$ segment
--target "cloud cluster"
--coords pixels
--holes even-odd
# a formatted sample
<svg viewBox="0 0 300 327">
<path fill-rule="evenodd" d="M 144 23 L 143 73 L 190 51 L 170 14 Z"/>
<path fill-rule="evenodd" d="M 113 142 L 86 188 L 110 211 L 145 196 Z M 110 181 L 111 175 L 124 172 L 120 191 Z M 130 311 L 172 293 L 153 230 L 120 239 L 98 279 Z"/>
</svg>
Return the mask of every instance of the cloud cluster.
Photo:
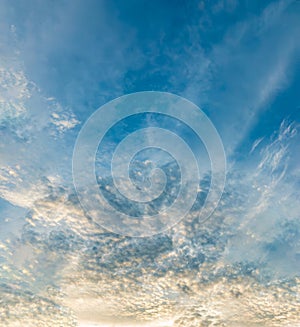
<svg viewBox="0 0 300 327">
<path fill-rule="evenodd" d="M 58 187 L 49 180 L 44 180 L 47 191 L 43 197 L 33 203 L 17 238 L 12 237 L 10 242 L 3 240 L 0 247 L 4 250 L 5 270 L 9 287 L 3 291 L 10 310 L 20 280 L 27 284 L 19 290 L 21 308 L 28 306 L 24 298 L 26 289 L 53 301 L 62 308 L 59 315 L 67 314 L 70 324 L 89 322 L 120 324 L 124 323 L 146 325 L 152 321 L 172 321 L 171 326 L 196 326 L 203 324 L 239 325 L 246 320 L 250 324 L 262 324 L 266 326 L 282 326 L 298 322 L 299 300 L 296 295 L 299 284 L 298 268 L 299 258 L 299 224 L 297 216 L 283 215 L 294 199 L 288 198 L 281 202 L 277 202 L 282 187 L 290 187 L 293 192 L 298 192 L 296 185 L 292 186 L 282 172 L 287 156 L 279 156 L 283 148 L 287 151 L 293 139 L 297 136 L 295 127 L 285 122 L 268 142 L 255 148 L 260 152 L 255 166 L 242 176 L 233 168 L 230 173 L 229 183 L 223 197 L 221 205 L 207 223 L 203 224 L 196 211 L 191 212 L 182 222 L 166 233 L 149 238 L 122 237 L 103 230 L 87 217 L 81 209 L 75 194 L 67 188 Z M 44 304 L 36 295 L 32 302 L 44 312 L 45 318 L 54 323 L 57 318 L 48 314 Z M 19 315 L 14 311 L 14 318 L 3 318 L 6 324 L 13 324 L 27 317 L 30 325 L 30 316 L 22 311 Z M 271 184 L 269 178 L 275 182 L 266 197 L 266 188 Z M 67 313 L 67 308 L 71 308 L 76 316 Z M 56 290 L 49 295 L 50 284 Z M 38 315 L 37 319 L 45 319 Z"/>
<path fill-rule="evenodd" d="M 48 4 L 33 1 L 27 6 L 17 3 L 16 11 L 5 1 L 0 4 L 2 16 L 0 22 L 0 223 L 0 324 L 7 326 L 27 325 L 68 326 L 92 324 L 190 327 L 197 326 L 291 326 L 299 324 L 300 252 L 299 197 L 300 173 L 297 155 L 299 151 L 299 125 L 285 119 L 270 136 L 260 131 L 240 158 L 236 151 L 265 110 L 292 79 L 291 66 L 299 48 L 296 37 L 299 33 L 295 3 L 291 1 L 272 2 L 258 13 L 239 17 L 239 3 L 235 1 L 219 1 L 207 9 L 207 2 L 197 2 L 197 15 L 187 17 L 191 21 L 182 30 L 179 22 L 182 12 L 169 16 L 169 4 L 163 10 L 162 24 L 170 32 L 161 34 L 151 27 L 140 30 L 126 19 L 127 15 L 136 21 L 134 6 L 127 12 L 102 2 L 97 8 L 101 19 L 92 6 L 87 6 L 79 1 Z M 169 231 L 150 238 L 134 238 L 124 237 L 105 231 L 86 215 L 81 208 L 72 184 L 71 171 L 72 150 L 80 122 L 102 103 L 122 93 L 140 90 L 145 88 L 177 92 L 203 106 L 219 129 L 230 157 L 227 185 L 219 206 L 210 220 L 203 224 L 199 218 L 197 206 L 177 225 Z M 149 3 L 140 25 L 160 15 Z M 218 18 L 225 13 L 235 22 L 229 27 Z M 211 30 L 210 41 L 202 37 Z M 205 193 L 205 184 L 199 190 Z"/>
</svg>

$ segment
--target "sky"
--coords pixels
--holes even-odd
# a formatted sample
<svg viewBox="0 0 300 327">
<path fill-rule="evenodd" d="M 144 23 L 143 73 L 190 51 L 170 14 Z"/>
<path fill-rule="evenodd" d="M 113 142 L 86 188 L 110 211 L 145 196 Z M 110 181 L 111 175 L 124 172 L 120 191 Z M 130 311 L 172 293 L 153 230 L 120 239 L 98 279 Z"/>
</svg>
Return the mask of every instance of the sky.
<svg viewBox="0 0 300 327">
<path fill-rule="evenodd" d="M 205 324 L 209 326 L 298 326 L 300 305 L 300 162 L 300 107 L 299 100 L 300 78 L 300 2 L 296 0 L 262 1 L 251 0 L 184 1 L 180 0 L 78 1 L 14 1 L 2 0 L 0 4 L 0 222 L 0 299 L 0 324 L 7 326 L 35 326 L 41 321 L 46 327 L 61 324 L 65 326 L 160 326 L 190 327 Z M 95 224 L 86 215 L 78 202 L 72 178 L 72 157 L 76 139 L 84 124 L 95 111 L 109 101 L 124 95 L 142 91 L 169 92 L 191 101 L 205 113 L 220 134 L 227 160 L 227 178 L 223 196 L 209 222 L 202 224 L 197 220 L 197 208 L 170 230 L 151 238 L 139 239 L 114 234 Z"/>
</svg>

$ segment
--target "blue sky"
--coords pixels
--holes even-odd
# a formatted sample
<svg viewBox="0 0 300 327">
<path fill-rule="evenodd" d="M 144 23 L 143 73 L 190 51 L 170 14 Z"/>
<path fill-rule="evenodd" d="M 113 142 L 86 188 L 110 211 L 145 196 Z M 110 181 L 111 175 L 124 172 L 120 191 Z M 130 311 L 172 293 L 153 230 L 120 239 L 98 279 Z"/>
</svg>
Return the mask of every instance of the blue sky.
<svg viewBox="0 0 300 327">
<path fill-rule="evenodd" d="M 238 129 L 238 145 L 259 123 L 259 117 L 272 108 L 267 120 L 269 134 L 279 125 L 282 119 L 291 114 L 297 119 L 297 69 L 297 55 L 299 51 L 297 41 L 299 31 L 297 2 L 220 1 L 215 3 L 205 2 L 163 1 L 159 3 L 143 1 L 118 2 L 96 1 L 52 2 L 48 4 L 32 1 L 28 4 L 17 2 L 2 4 L 3 26 L 7 32 L 2 35 L 8 51 L 20 51 L 19 64 L 23 65 L 24 72 L 30 81 L 35 83 L 45 97 L 54 97 L 59 104 L 71 109 L 82 122 L 97 108 L 108 100 L 127 93 L 145 90 L 169 91 L 184 96 L 193 101 L 209 114 L 227 142 L 232 144 L 232 129 Z M 244 125 L 244 133 L 240 132 L 238 124 Z M 279 104 L 283 96 L 285 105 Z"/>
<path fill-rule="evenodd" d="M 63 226 L 82 238 L 86 247 L 90 241 L 80 231 L 80 223 L 85 219 L 77 204 L 71 200 L 74 192 L 72 177 L 72 154 L 76 138 L 83 124 L 96 109 L 107 102 L 125 94 L 141 91 L 164 91 L 182 96 L 198 105 L 213 122 L 222 139 L 227 157 L 228 173 L 225 197 L 215 216 L 223 216 L 234 229 L 229 232 L 225 227 L 223 234 L 227 236 L 225 249 L 220 249 L 220 262 L 233 266 L 244 261 L 246 252 L 248 260 L 261 263 L 261 276 L 275 280 L 298 277 L 300 269 L 299 219 L 300 171 L 299 157 L 300 145 L 299 129 L 300 119 L 299 91 L 300 87 L 300 23 L 300 2 L 295 0 L 263 1 L 250 0 L 184 1 L 145 1 L 141 0 L 87 1 L 5 1 L 0 2 L 0 220 L 4 227 L 0 233 L 0 249 L 6 249 L 0 259 L 9 267 L 18 266 L 21 275 L 11 277 L 10 281 L 23 280 L 33 289 L 40 289 L 33 280 L 51 284 L 51 276 L 35 267 L 26 268 L 30 275 L 23 274 L 21 255 L 9 248 L 7 241 L 17 242 L 20 250 L 24 245 L 21 240 L 29 225 L 35 226 L 37 233 L 56 230 Z M 53 261 L 50 266 L 59 271 L 61 263 Z M 36 252 L 26 248 L 29 256 L 36 258 Z M 86 221 L 86 231 L 93 231 L 92 227 Z M 72 215 L 72 228 L 68 219 Z M 56 278 L 64 280 L 65 275 Z M 74 257 L 82 255 L 75 252 Z"/>
</svg>

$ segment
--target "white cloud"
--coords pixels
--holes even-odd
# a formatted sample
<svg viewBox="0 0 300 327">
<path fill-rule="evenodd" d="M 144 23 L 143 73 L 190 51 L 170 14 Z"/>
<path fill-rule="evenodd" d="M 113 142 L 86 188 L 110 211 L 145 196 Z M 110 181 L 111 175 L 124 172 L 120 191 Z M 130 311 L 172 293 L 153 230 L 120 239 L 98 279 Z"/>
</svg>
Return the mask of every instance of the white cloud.
<svg viewBox="0 0 300 327">
<path fill-rule="evenodd" d="M 214 216 L 205 224 L 197 223 L 197 212 L 191 215 L 167 234 L 149 240 L 122 238 L 104 231 L 85 216 L 79 205 L 71 185 L 71 148 L 64 139 L 79 122 L 70 108 L 64 108 L 54 99 L 45 95 L 26 75 L 16 45 L 12 44 L 7 52 L 1 72 L 1 95 L 0 196 L 13 204 L 27 209 L 10 211 L 14 215 L 1 232 L 0 248 L 1 272 L 5 276 L 6 288 L 0 286 L 1 298 L 7 305 L 0 313 L 5 325 L 16 325 L 25 319 L 29 326 L 36 326 L 40 321 L 49 326 L 60 324 L 74 326 L 73 315 L 97 313 L 99 320 L 94 323 L 102 326 L 109 323 L 100 322 L 105 315 L 110 319 L 118 314 L 124 320 L 138 317 L 145 321 L 167 316 L 161 326 L 190 326 L 230 324 L 239 326 L 246 323 L 266 326 L 290 324 L 295 326 L 299 321 L 299 306 L 297 294 L 299 288 L 298 267 L 299 241 L 295 233 L 299 214 L 299 172 L 295 169 L 290 177 L 288 156 L 292 140 L 297 138 L 296 126 L 284 122 L 271 141 L 259 139 L 254 143 L 251 152 L 261 158 L 254 168 L 240 171 L 240 177 L 233 169 L 226 194 Z M 262 109 L 289 80 L 287 72 L 294 53 L 296 28 L 293 21 L 284 31 L 280 30 L 282 17 L 287 22 L 290 15 L 284 16 L 287 2 L 270 4 L 261 17 L 245 21 L 231 29 L 221 44 L 213 49 L 211 60 L 199 46 L 191 49 L 191 65 L 182 64 L 187 78 L 193 85 L 186 88 L 188 96 L 197 98 L 199 89 L 205 94 L 212 85 L 213 69 L 219 70 L 231 93 L 218 95 L 216 102 L 220 101 L 222 111 L 212 114 L 219 117 L 227 141 L 233 148 L 241 140 L 233 138 L 234 130 L 247 132 Z M 44 52 L 50 51 L 58 45 L 57 32 L 63 32 L 67 35 L 76 35 L 76 30 L 64 30 L 64 18 L 69 19 L 63 11 L 48 39 L 51 19 L 40 29 Z M 124 57 L 120 68 L 107 67 L 103 79 L 112 72 L 112 80 L 120 81 L 128 58 Z M 260 263 L 266 264 L 275 282 L 265 285 L 262 280 L 266 276 Z M 274 41 L 272 31 L 286 47 L 276 44 L 270 60 L 265 60 Z M 254 271 L 247 271 L 244 264 L 251 260 L 259 264 Z M 253 34 L 260 40 L 252 50 L 247 44 Z M 33 41 L 30 36 L 26 45 L 28 57 Z M 75 92 L 70 85 L 68 90 L 70 98 Z M 255 59 L 255 71 L 248 63 Z M 57 288 L 57 294 L 50 290 L 54 284 Z M 78 15 L 83 5 L 74 9 Z M 9 58 L 12 52 L 16 53 L 12 62 Z M 72 314 L 64 305 L 75 309 Z M 6 308 L 12 314 L 6 319 Z M 232 125 L 236 118 L 240 123 Z M 123 56 L 122 50 L 116 57 Z M 221 8 L 226 2 L 219 2 Z M 7 217 L 7 211 L 0 214 Z"/>
<path fill-rule="evenodd" d="M 297 263 L 300 244 L 295 243 L 296 239 L 289 242 L 284 241 L 288 236 L 290 226 L 294 226 L 296 234 L 300 226 L 297 227 L 298 215 L 300 208 L 294 198 L 299 196 L 299 192 L 298 188 L 299 178 L 290 179 L 290 155 L 294 150 L 294 141 L 297 136 L 297 125 L 284 121 L 277 132 L 271 138 L 271 140 L 267 145 L 261 146 L 259 162 L 254 166 L 248 166 L 244 171 L 243 185 L 248 184 L 247 200 L 243 205 L 243 213 L 240 219 L 235 236 L 230 239 L 225 257 L 225 261 L 234 262 L 246 261 L 255 262 L 260 262 L 268 272 L 269 276 L 276 278 L 284 276 L 292 276 L 298 273 Z M 287 251 L 286 256 L 282 256 L 278 248 L 276 253 L 272 254 L 272 247 L 277 247 L 279 243 L 282 251 Z M 237 190 L 240 186 L 239 182 L 235 180 Z"/>
<path fill-rule="evenodd" d="M 51 121 L 57 128 L 60 133 L 62 133 L 70 129 L 72 129 L 77 125 L 79 124 L 79 121 L 76 119 L 74 114 L 73 113 L 69 113 L 65 111 L 63 113 L 59 114 L 55 112 L 54 111 L 51 115 Z"/>
<path fill-rule="evenodd" d="M 43 198 L 48 191 L 44 186 L 43 177 L 61 175 L 63 179 L 69 174 L 66 168 L 68 160 L 67 152 L 71 153 L 71 149 L 66 150 L 66 141 L 61 137 L 57 141 L 57 136 L 61 136 L 80 123 L 70 108 L 63 108 L 55 99 L 47 98 L 43 93 L 26 75 L 20 47 L 15 34 L 15 28 L 10 27 L 3 21 L 1 27 L 0 43 L 2 43 L 4 51 L 0 52 L 0 136 L 1 140 L 0 147 L 0 196 L 16 205 L 28 208 L 38 199 Z"/>
</svg>

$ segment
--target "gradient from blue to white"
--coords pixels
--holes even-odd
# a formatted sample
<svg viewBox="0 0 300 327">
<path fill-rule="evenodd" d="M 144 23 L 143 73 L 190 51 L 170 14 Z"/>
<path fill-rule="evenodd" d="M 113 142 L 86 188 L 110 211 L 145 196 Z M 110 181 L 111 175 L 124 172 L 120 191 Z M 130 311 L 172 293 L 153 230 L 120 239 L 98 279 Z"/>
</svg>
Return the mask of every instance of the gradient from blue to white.
<svg viewBox="0 0 300 327">
<path fill-rule="evenodd" d="M 4 1 L 0 3 L 0 285 L 1 300 L 0 318 L 6 326 L 15 326 L 20 320 L 24 326 L 36 326 L 40 320 L 48 326 L 55 326 L 62 321 L 65 326 L 96 324 L 100 326 L 113 325 L 197 326 L 201 323 L 230 326 L 295 326 L 299 325 L 300 220 L 299 105 L 300 75 L 299 71 L 300 1 L 249 1 L 245 0 L 191 1 L 119 1 Z M 82 125 L 95 110 L 106 102 L 124 94 L 146 90 L 165 91 L 180 95 L 195 103 L 207 114 L 220 133 L 228 159 L 228 176 L 225 196 L 209 226 L 199 227 L 214 236 L 212 243 L 198 243 L 200 237 L 184 222 L 168 234 L 152 241 L 159 254 L 150 260 L 146 253 L 152 247 L 145 241 L 123 240 L 111 234 L 101 250 L 103 256 L 94 261 L 92 252 L 100 232 L 84 216 L 73 197 L 72 170 L 72 153 L 77 135 Z M 118 256 L 135 247 L 148 249 L 141 253 L 131 252 L 128 261 L 118 261 Z M 137 263 L 138 277 L 129 269 L 132 261 Z M 25 308 L 42 308 L 34 315 Z M 64 248 L 57 235 L 67 242 Z M 190 263 L 200 260 L 197 268 Z M 199 253 L 205 257 L 204 263 L 199 259 Z"/>
</svg>

